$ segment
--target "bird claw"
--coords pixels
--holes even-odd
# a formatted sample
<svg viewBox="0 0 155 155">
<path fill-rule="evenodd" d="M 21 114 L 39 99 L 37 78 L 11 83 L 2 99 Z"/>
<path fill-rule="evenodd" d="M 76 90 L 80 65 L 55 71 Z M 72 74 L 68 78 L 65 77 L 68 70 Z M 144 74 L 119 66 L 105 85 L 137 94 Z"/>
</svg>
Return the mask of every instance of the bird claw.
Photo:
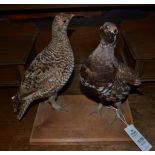
<svg viewBox="0 0 155 155">
<path fill-rule="evenodd" d="M 57 111 L 63 111 L 68 112 L 68 109 L 67 109 L 65 104 L 61 104 L 61 105 L 55 102 L 56 103 L 51 103 L 52 108 Z"/>
<path fill-rule="evenodd" d="M 99 104 L 95 110 L 89 113 L 89 115 L 92 115 L 97 113 L 99 116 L 102 116 L 103 105 L 104 104 L 100 103 Z"/>
</svg>

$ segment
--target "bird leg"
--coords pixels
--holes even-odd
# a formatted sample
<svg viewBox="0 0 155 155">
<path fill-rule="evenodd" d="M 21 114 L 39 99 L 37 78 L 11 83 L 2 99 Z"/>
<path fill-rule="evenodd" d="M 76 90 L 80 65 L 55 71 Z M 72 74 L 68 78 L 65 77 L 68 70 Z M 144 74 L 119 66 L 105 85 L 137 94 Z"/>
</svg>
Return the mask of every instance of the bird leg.
<svg viewBox="0 0 155 155">
<path fill-rule="evenodd" d="M 101 116 L 102 115 L 103 105 L 102 103 L 99 103 L 96 109 L 89 114 L 90 115 L 97 113 L 98 114 Z"/>
<path fill-rule="evenodd" d="M 119 113 L 123 113 L 122 102 L 118 102 L 114 103 L 114 106 L 117 108 L 118 112 Z"/>
<path fill-rule="evenodd" d="M 120 116 L 121 115 L 123 114 L 122 102 L 121 104 L 121 102 L 117 102 L 115 103 L 114 104 L 115 108 L 116 106 L 117 112 Z M 113 124 L 117 119 L 118 118 L 117 115 L 116 115 L 112 122 L 109 124 Z"/>
<path fill-rule="evenodd" d="M 68 111 L 65 107 L 64 105 L 61 105 L 56 102 L 57 96 L 58 95 L 54 95 L 50 97 L 48 101 L 49 101 L 49 103 L 52 107 L 54 110 L 59 111 L 66 111 L 67 112 Z"/>
</svg>

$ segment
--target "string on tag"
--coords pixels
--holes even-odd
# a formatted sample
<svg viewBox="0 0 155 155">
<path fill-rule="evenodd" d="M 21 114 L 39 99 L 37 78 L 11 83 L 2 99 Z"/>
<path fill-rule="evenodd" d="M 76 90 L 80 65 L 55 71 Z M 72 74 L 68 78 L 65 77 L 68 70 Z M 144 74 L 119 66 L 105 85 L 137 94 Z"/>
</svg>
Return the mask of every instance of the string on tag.
<svg viewBox="0 0 155 155">
<path fill-rule="evenodd" d="M 112 106 L 106 108 L 111 108 L 112 109 L 116 112 L 116 116 L 127 126 L 129 126 L 129 125 L 126 120 L 124 114 L 118 109 Z"/>
<path fill-rule="evenodd" d="M 128 135 L 139 148 L 143 151 L 149 151 L 152 147 L 152 146 L 145 138 L 136 128 L 133 124 L 128 125 L 130 124 L 128 124 L 124 115 L 120 109 L 116 109 L 115 107 L 108 107 L 111 108 L 116 112 L 117 119 L 118 117 L 126 126 L 125 130 L 124 128 L 125 131 Z"/>
<path fill-rule="evenodd" d="M 115 109 L 117 117 L 127 126 L 129 126 L 129 125 L 126 120 L 124 115 L 119 109 Z"/>
</svg>

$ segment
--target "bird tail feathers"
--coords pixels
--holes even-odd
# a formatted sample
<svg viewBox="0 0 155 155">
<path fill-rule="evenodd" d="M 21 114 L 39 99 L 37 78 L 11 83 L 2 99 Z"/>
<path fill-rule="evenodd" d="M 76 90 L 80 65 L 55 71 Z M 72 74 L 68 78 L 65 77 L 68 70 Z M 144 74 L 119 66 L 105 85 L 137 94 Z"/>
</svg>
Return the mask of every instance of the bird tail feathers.
<svg viewBox="0 0 155 155">
<path fill-rule="evenodd" d="M 19 111 L 17 117 L 18 120 L 21 120 L 25 114 L 27 109 L 28 109 L 29 106 L 31 102 L 28 100 L 24 101 L 23 101 L 19 108 Z"/>
</svg>

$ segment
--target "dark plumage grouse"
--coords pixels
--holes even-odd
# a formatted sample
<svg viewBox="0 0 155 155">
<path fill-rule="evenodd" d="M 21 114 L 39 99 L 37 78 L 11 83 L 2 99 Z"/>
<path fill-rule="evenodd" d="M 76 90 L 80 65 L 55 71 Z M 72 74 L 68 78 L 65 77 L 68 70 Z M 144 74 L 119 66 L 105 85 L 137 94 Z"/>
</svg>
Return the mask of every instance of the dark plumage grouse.
<svg viewBox="0 0 155 155">
<path fill-rule="evenodd" d="M 14 111 L 18 113 L 17 118 L 20 120 L 23 116 L 30 104 L 35 100 L 43 98 L 47 98 L 49 99 L 47 101 L 51 104 L 54 109 L 59 110 L 61 109 L 61 106 L 56 103 L 57 94 L 60 89 L 64 86 L 70 77 L 72 73 L 74 66 L 74 58 L 71 46 L 69 40 L 67 36 L 67 28 L 70 21 L 73 16 L 72 14 L 65 14 L 61 13 L 55 16 L 52 26 L 52 39 L 42 52 L 37 55 L 36 57 L 32 62 L 26 71 L 24 75 L 24 79 L 21 83 L 19 90 L 16 95 L 11 98 L 14 102 Z"/>
<path fill-rule="evenodd" d="M 127 97 L 130 91 L 131 86 L 139 86 L 141 82 L 136 73 L 130 68 L 126 65 L 118 61 L 118 60 L 114 55 L 114 51 L 116 39 L 116 36 L 118 32 L 117 28 L 114 24 L 110 22 L 106 22 L 103 26 L 100 27 L 101 31 L 101 40 L 98 46 L 97 47 L 85 61 L 83 65 L 81 67 L 80 73 L 81 83 L 87 90 L 93 92 L 99 100 L 100 103 L 97 110 L 101 110 L 102 104 L 107 105 L 111 105 L 116 108 L 122 112 L 121 107 L 122 103 Z"/>
</svg>

